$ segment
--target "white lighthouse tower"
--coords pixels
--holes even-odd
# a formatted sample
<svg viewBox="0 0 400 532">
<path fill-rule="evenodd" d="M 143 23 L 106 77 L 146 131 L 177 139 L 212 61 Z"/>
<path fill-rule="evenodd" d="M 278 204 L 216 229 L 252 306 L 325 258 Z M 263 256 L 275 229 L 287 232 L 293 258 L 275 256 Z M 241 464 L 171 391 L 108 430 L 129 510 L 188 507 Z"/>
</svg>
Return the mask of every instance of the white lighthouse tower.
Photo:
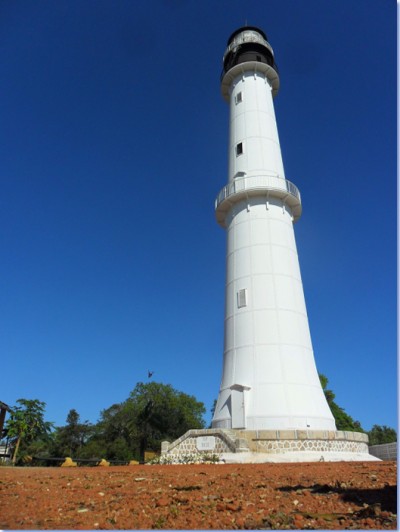
<svg viewBox="0 0 400 532">
<path fill-rule="evenodd" d="M 242 27 L 230 36 L 223 60 L 222 93 L 230 108 L 229 161 L 228 182 L 219 193 L 216 202 L 216 220 L 227 232 L 225 325 L 223 370 L 221 386 L 212 424 L 214 428 L 260 430 L 308 429 L 336 431 L 335 423 L 322 390 L 314 359 L 293 226 L 301 215 L 301 198 L 298 188 L 285 177 L 274 109 L 273 99 L 279 90 L 279 77 L 273 51 L 264 32 L 255 27 Z"/>
<path fill-rule="evenodd" d="M 230 108 L 229 162 L 228 181 L 216 198 L 216 215 L 218 223 L 227 230 L 225 327 L 223 373 L 211 429 L 191 429 L 174 442 L 162 442 L 161 458 L 168 463 L 187 463 L 188 458 L 198 460 L 211 453 L 226 462 L 268 462 L 360 460 L 376 460 L 368 452 L 367 434 L 337 429 L 321 386 L 314 359 L 294 234 L 293 225 L 301 216 L 301 200 L 298 188 L 285 177 L 276 123 L 273 100 L 279 89 L 279 78 L 273 51 L 264 32 L 255 27 L 242 27 L 230 36 L 223 60 L 222 93 Z"/>
</svg>

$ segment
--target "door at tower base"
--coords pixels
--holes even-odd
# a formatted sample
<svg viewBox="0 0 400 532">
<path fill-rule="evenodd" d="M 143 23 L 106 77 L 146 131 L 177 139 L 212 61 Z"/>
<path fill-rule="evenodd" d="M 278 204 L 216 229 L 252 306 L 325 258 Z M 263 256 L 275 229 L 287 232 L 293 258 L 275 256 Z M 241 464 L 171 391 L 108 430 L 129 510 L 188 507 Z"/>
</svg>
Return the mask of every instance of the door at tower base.
<svg viewBox="0 0 400 532">
<path fill-rule="evenodd" d="M 237 384 L 230 386 L 231 392 L 231 416 L 232 420 L 231 427 L 233 429 L 246 429 L 245 401 L 245 391 L 250 389 L 250 387 L 245 386 Z"/>
<path fill-rule="evenodd" d="M 335 424 L 330 415 L 328 408 L 324 416 L 320 410 L 307 415 L 294 407 L 288 409 L 282 393 L 277 392 L 279 387 L 268 386 L 268 390 L 259 389 L 257 395 L 264 391 L 264 398 L 257 409 L 253 408 L 254 393 L 234 387 L 219 391 L 220 405 L 217 405 L 212 423 L 212 428 L 216 428 L 248 430 L 336 430 Z M 323 404 L 324 398 L 319 397 L 319 390 L 315 387 L 315 404 Z M 292 415 L 288 414 L 285 410 L 291 410 Z M 297 399 L 293 398 L 291 405 L 295 403 Z M 298 389 L 296 393 L 301 394 L 302 390 Z M 276 391 L 276 397 L 271 396 Z M 300 407 L 302 402 L 300 394 Z M 311 387 L 307 387 L 308 393 Z"/>
<path fill-rule="evenodd" d="M 306 386 L 297 384 L 290 387 L 278 383 L 266 386 L 258 385 L 256 389 L 241 389 L 236 386 L 229 387 L 220 391 L 219 398 L 212 423 L 212 428 L 258 430 L 336 430 L 335 423 L 328 406 L 324 411 L 325 398 L 321 396 L 319 387 Z M 310 405 L 315 404 L 314 410 Z"/>
</svg>

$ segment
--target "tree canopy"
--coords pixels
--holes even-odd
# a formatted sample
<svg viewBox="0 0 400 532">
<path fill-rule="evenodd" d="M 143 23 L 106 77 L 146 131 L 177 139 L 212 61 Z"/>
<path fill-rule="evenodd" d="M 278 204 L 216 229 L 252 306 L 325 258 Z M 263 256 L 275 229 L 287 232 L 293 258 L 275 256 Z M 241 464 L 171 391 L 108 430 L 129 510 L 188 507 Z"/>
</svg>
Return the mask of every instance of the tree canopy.
<svg viewBox="0 0 400 532">
<path fill-rule="evenodd" d="M 393 443 L 397 441 L 397 434 L 396 430 L 385 425 L 382 426 L 378 425 L 374 425 L 368 434 L 369 436 L 369 445 L 376 445 L 388 443 Z"/>
<path fill-rule="evenodd" d="M 121 403 L 117 403 L 102 411 L 98 423 L 81 422 L 77 409 L 71 409 L 67 416 L 65 425 L 52 430 L 52 424 L 44 420 L 45 403 L 37 400 L 19 399 L 6 425 L 9 439 L 13 445 L 13 463 L 22 463 L 23 456 L 58 457 L 88 458 L 97 459 L 105 458 L 116 461 L 143 460 L 145 451 L 159 451 L 163 440 L 174 440 L 181 436 L 189 429 L 203 428 L 205 424 L 203 417 L 205 410 L 204 404 L 198 401 L 192 396 L 176 390 L 172 386 L 151 381 L 148 383 L 138 382 L 126 400 Z"/>
<path fill-rule="evenodd" d="M 57 427 L 53 436 L 52 447 L 52 454 L 56 456 L 77 456 L 90 437 L 92 430 L 92 425 L 88 422 L 81 423 L 79 414 L 75 409 L 71 409 L 68 414 L 66 420 L 66 425 L 61 427 Z"/>
<path fill-rule="evenodd" d="M 6 432 L 9 439 L 14 442 L 14 450 L 12 459 L 12 463 L 16 464 L 19 453 L 22 457 L 34 449 L 39 450 L 44 447 L 49 440 L 50 434 L 53 424 L 44 420 L 45 403 L 38 400 L 18 399 L 17 401 L 18 405 L 12 409 L 11 415 L 6 424 Z"/>
<path fill-rule="evenodd" d="M 123 405 L 122 411 L 128 418 L 126 425 L 131 439 L 136 442 L 136 452 L 142 460 L 145 450 L 151 450 L 158 451 L 163 440 L 173 440 L 184 434 L 187 430 L 204 427 L 203 416 L 205 412 L 204 404 L 197 401 L 194 397 L 178 391 L 171 386 L 155 382 L 145 383 L 139 382 Z"/>
</svg>

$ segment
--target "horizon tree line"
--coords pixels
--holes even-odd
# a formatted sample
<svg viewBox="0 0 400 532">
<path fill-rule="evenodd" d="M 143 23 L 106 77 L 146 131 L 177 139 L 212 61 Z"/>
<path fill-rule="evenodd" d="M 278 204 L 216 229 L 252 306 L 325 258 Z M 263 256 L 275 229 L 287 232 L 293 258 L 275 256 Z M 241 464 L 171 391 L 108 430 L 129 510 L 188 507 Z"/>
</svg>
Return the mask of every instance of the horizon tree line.
<svg viewBox="0 0 400 532">
<path fill-rule="evenodd" d="M 72 407 L 68 413 L 65 426 L 56 426 L 51 422 L 45 421 L 45 403 L 37 399 L 19 399 L 16 406 L 12 408 L 1 438 L 2 442 L 8 441 L 12 450 L 12 465 L 43 465 L 43 459 L 55 457 L 98 460 L 102 458 L 113 461 L 126 461 L 135 460 L 143 462 L 145 451 L 159 452 L 163 440 L 173 441 L 189 430 L 205 428 L 205 405 L 194 397 L 174 389 L 171 385 L 154 382 L 147 383 L 138 382 L 126 400 L 120 403 L 116 403 L 101 411 L 99 421 L 93 424 L 88 421 L 82 422 L 78 411 Z M 374 425 L 370 431 L 365 431 L 359 422 L 355 420 L 335 402 L 335 394 L 328 387 L 328 378 L 320 373 L 320 380 L 326 398 L 336 422 L 337 430 L 342 430 L 363 432 L 368 433 L 370 445 L 395 442 L 397 438 L 396 429 L 382 425 Z"/>
</svg>

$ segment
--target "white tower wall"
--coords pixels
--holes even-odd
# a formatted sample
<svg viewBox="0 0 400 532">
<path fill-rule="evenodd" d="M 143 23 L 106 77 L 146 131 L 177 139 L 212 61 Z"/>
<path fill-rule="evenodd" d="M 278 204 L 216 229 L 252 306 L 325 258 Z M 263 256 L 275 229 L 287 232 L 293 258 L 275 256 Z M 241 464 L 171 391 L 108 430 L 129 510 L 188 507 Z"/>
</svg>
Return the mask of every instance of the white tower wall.
<svg viewBox="0 0 400 532">
<path fill-rule="evenodd" d="M 230 98 L 230 134 L 229 157 L 229 181 L 233 180 L 241 172 L 249 176 L 262 174 L 273 175 L 285 178 L 272 97 L 270 85 L 265 74 L 261 73 L 246 72 L 236 77 L 233 83 Z M 243 154 L 238 156 L 235 149 L 241 141 L 243 145 Z"/>
<path fill-rule="evenodd" d="M 239 428 L 255 430 L 296 429 L 335 430 L 335 424 L 319 381 L 312 346 L 293 227 L 301 212 L 300 194 L 295 186 L 285 179 L 274 109 L 273 98 L 279 86 L 272 50 L 261 34 L 247 28 L 235 35 L 228 47 L 225 64 L 232 58 L 232 65 L 225 68 L 222 84 L 222 91 L 230 106 L 229 162 L 228 183 L 221 191 L 216 201 L 217 220 L 227 231 L 225 327 L 223 371 L 220 390 L 212 424 L 216 428 Z M 269 64 L 250 60 L 235 63 L 241 44 L 251 48 L 253 42 L 257 43 L 256 53 L 266 47 L 265 57 Z"/>
</svg>

